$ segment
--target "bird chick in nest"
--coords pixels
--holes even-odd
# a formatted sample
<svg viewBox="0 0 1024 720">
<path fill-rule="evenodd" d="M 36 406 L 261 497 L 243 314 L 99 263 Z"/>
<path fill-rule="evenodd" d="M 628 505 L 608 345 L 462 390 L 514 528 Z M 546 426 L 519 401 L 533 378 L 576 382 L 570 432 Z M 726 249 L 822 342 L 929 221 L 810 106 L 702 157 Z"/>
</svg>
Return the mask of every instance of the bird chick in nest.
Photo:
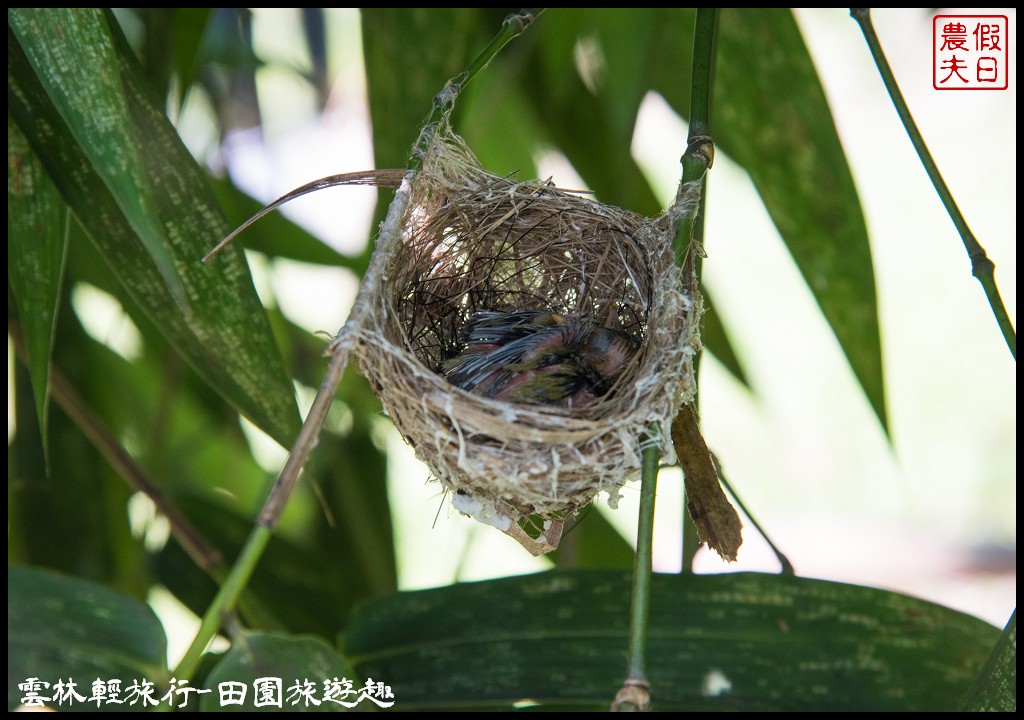
<svg viewBox="0 0 1024 720">
<path fill-rule="evenodd" d="M 639 348 L 638 339 L 626 332 L 598 325 L 592 319 L 544 311 L 481 311 L 473 314 L 460 335 L 465 348 L 460 355 L 445 362 L 441 372 L 453 385 L 482 396 L 506 402 L 526 404 L 541 404 L 573 408 L 587 407 L 609 392 L 624 371 Z"/>
</svg>

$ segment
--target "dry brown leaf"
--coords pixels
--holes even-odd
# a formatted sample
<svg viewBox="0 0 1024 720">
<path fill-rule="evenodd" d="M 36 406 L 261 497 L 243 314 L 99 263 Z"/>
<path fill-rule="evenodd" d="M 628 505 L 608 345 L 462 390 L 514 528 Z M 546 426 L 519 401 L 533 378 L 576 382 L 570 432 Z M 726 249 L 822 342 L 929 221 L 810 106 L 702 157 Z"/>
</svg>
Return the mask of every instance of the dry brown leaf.
<svg viewBox="0 0 1024 720">
<path fill-rule="evenodd" d="M 735 561 L 738 550 L 742 543 L 741 522 L 738 514 L 723 491 L 709 450 L 700 431 L 696 417 L 690 405 L 683 405 L 672 424 L 671 433 L 675 450 L 684 473 L 687 507 L 696 527 L 700 539 L 727 561 Z"/>
</svg>

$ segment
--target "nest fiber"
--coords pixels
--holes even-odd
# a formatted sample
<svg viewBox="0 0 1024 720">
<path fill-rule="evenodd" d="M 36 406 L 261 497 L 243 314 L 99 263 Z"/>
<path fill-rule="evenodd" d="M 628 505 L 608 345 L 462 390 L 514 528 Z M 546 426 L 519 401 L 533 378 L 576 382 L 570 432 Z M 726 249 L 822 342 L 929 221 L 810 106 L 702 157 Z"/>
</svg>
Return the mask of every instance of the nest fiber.
<svg viewBox="0 0 1024 720">
<path fill-rule="evenodd" d="M 637 476 L 646 443 L 659 443 L 670 457 L 669 425 L 680 405 L 695 394 L 692 360 L 700 345 L 697 327 L 702 304 L 688 263 L 679 268 L 671 246 L 680 217 L 695 210 L 701 186 L 682 187 L 676 203 L 664 214 L 651 220 L 543 182 L 521 182 L 487 173 L 445 120 L 436 127 L 423 149 L 421 170 L 411 172 L 396 195 L 351 319 L 333 346 L 353 353 L 398 430 L 452 496 L 458 509 L 513 536 L 534 553 L 541 554 L 557 546 L 564 517 L 606 492 L 613 507 L 623 484 Z M 640 346 L 611 390 L 587 406 L 574 408 L 510 403 L 470 393 L 449 383 L 443 375 L 444 364 L 459 353 L 463 340 L 461 331 L 477 312 L 544 311 L 591 319 L 596 325 L 630 333 Z"/>
</svg>

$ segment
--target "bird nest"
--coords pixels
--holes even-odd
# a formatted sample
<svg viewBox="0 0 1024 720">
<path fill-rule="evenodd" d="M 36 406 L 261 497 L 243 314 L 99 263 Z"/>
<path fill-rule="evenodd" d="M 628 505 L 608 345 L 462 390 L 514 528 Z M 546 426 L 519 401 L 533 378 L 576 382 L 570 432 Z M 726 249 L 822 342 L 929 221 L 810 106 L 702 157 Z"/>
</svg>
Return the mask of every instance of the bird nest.
<svg viewBox="0 0 1024 720">
<path fill-rule="evenodd" d="M 605 491 L 613 508 L 622 485 L 637 476 L 644 448 L 657 442 L 668 462 L 673 460 L 668 428 L 681 403 L 691 400 L 695 392 L 693 359 L 700 346 L 697 323 L 703 307 L 689 263 L 679 268 L 672 248 L 679 218 L 696 210 L 700 185 L 682 186 L 676 204 L 665 214 L 651 220 L 543 182 L 519 182 L 485 172 L 461 139 L 448 126 L 447 119 L 435 127 L 421 154 L 421 169 L 409 174 L 396 195 L 351 320 L 333 344 L 353 354 L 398 430 L 452 496 L 455 508 L 512 536 L 537 555 L 557 547 L 564 518 Z M 527 311 L 569 320 L 632 339 L 634 350 L 621 357 L 612 384 L 582 401 L 551 404 L 508 401 L 501 393 L 477 393 L 451 383 L 445 369 L 467 349 L 467 328 L 480 317 Z"/>
</svg>

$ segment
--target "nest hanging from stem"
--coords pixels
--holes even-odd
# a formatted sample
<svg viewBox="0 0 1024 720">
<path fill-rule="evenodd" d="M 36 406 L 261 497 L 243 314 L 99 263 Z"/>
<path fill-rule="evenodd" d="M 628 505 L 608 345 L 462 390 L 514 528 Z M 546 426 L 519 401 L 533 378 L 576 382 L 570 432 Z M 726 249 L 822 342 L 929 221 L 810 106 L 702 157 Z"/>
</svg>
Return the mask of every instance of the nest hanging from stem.
<svg viewBox="0 0 1024 720">
<path fill-rule="evenodd" d="M 349 321 L 332 344 L 333 351 L 353 354 L 399 431 L 453 497 L 454 507 L 511 535 L 536 555 L 557 547 L 563 518 L 605 491 L 613 508 L 622 485 L 637 476 L 645 443 L 661 443 L 667 463 L 674 459 L 668 428 L 681 403 L 691 400 L 696 390 L 692 361 L 700 346 L 697 323 L 703 308 L 690 261 L 678 267 L 672 248 L 679 220 L 696 212 L 701 183 L 682 185 L 676 201 L 666 213 L 651 220 L 545 183 L 519 182 L 487 173 L 449 125 L 447 116 L 424 134 L 420 170 L 411 173 L 398 191 Z M 629 334 L 639 345 L 611 388 L 581 408 L 514 403 L 465 391 L 444 378 L 444 366 L 465 347 L 465 327 L 481 312 L 536 311 L 583 319 L 591 326 Z"/>
</svg>

